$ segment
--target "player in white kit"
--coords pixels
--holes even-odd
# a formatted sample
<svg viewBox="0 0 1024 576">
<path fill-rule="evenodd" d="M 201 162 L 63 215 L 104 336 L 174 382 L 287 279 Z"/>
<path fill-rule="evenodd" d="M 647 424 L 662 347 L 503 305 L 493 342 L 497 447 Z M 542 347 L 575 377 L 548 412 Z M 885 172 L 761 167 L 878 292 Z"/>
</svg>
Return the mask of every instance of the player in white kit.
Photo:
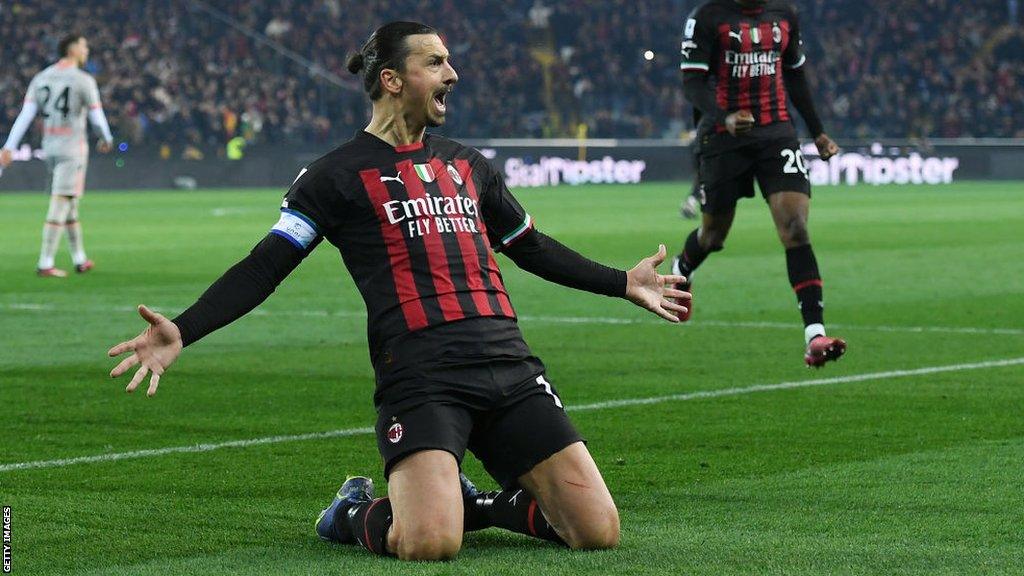
<svg viewBox="0 0 1024 576">
<path fill-rule="evenodd" d="M 37 74 L 31 81 L 22 108 L 0 153 L 0 168 L 5 168 L 12 162 L 12 155 L 38 112 L 44 119 L 42 146 L 50 176 L 51 199 L 43 230 L 43 237 L 37 273 L 41 277 L 66 277 L 68 272 L 55 267 L 54 259 L 62 233 L 66 230 L 73 263 L 77 272 L 82 273 L 92 269 L 94 263 L 86 257 L 78 214 L 78 204 L 83 193 L 89 152 L 87 137 L 86 117 L 103 136 L 96 149 L 103 153 L 109 152 L 113 141 L 109 126 L 102 108 L 97 83 L 92 76 L 80 69 L 87 61 L 89 53 L 87 39 L 76 34 L 65 37 L 59 44 L 60 60 Z"/>
</svg>

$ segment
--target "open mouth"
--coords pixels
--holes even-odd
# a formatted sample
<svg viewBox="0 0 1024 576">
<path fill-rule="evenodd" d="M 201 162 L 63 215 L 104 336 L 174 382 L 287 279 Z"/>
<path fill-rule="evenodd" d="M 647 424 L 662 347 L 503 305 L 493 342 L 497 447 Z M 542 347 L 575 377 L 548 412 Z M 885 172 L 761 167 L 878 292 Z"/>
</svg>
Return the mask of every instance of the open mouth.
<svg viewBox="0 0 1024 576">
<path fill-rule="evenodd" d="M 444 113 L 446 110 L 446 98 L 450 90 L 446 88 L 434 93 L 433 100 L 437 108 L 440 113 Z"/>
</svg>

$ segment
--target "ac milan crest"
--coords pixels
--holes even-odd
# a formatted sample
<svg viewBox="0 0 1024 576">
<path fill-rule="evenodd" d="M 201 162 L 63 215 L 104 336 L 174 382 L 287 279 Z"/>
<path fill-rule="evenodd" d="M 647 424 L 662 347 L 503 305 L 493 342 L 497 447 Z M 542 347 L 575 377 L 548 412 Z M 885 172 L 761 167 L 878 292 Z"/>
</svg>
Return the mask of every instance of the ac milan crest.
<svg viewBox="0 0 1024 576">
<path fill-rule="evenodd" d="M 455 183 L 455 184 L 460 186 L 463 185 L 463 180 L 456 167 L 449 162 L 447 165 L 447 170 L 450 176 Z"/>
<path fill-rule="evenodd" d="M 388 441 L 392 443 L 396 444 L 402 440 L 404 430 L 401 424 L 396 422 L 388 429 L 387 434 Z"/>
</svg>

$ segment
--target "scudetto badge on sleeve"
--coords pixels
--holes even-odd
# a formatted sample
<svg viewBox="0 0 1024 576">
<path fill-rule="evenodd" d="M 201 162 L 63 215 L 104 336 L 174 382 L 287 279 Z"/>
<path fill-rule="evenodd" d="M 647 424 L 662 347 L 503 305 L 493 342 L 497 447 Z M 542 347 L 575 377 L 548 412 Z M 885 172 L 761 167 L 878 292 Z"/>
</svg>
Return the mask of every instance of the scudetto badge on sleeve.
<svg viewBox="0 0 1024 576">
<path fill-rule="evenodd" d="M 290 209 L 282 209 L 280 219 L 271 229 L 271 233 L 284 238 L 300 249 L 304 250 L 308 248 L 318 236 L 317 228 L 312 220 L 297 211 Z"/>
</svg>

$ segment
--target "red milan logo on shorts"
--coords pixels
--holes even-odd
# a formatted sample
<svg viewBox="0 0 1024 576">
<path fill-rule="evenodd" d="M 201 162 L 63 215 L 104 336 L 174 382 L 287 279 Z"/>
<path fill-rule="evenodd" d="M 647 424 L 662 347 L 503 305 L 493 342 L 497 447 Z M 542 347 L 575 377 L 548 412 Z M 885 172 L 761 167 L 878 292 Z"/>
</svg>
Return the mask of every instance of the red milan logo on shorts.
<svg viewBox="0 0 1024 576">
<path fill-rule="evenodd" d="M 390 443 L 397 444 L 402 439 L 403 435 L 403 426 L 399 423 L 395 423 L 388 429 L 387 436 Z"/>
</svg>

